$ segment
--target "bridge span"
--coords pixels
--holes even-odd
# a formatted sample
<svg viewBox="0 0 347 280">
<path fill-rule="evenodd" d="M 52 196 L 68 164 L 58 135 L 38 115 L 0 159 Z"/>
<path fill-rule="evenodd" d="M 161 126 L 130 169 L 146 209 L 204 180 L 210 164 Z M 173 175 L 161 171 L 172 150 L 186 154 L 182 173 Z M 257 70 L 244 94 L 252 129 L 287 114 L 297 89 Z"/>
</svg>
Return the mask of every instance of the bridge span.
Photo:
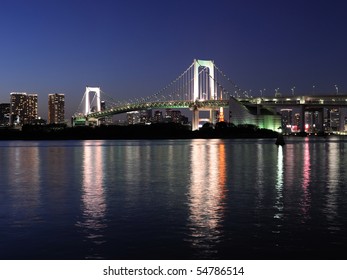
<svg viewBox="0 0 347 280">
<path fill-rule="evenodd" d="M 155 109 L 189 109 L 192 113 L 191 121 L 193 130 L 199 129 L 200 112 L 206 111 L 210 114 L 208 120 L 212 123 L 216 123 L 216 111 L 223 112 L 223 108 L 227 108 L 229 112 L 229 120 L 235 124 L 244 123 L 249 123 L 276 130 L 280 121 L 280 112 L 284 109 L 299 110 L 300 122 L 299 127 L 302 132 L 305 128 L 305 111 L 317 111 L 320 115 L 320 122 L 323 130 L 324 110 L 329 109 L 347 107 L 347 95 L 343 94 L 290 96 L 258 97 L 249 96 L 248 92 L 242 90 L 216 66 L 213 60 L 199 60 L 195 59 L 189 67 L 173 81 L 161 90 L 149 96 L 134 98 L 123 102 L 117 101 L 112 97 L 105 98 L 106 94 L 98 87 L 87 87 L 78 110 L 74 116 L 75 123 L 80 122 L 84 123 L 93 122 L 98 124 L 100 119 L 118 114 L 136 111 Z M 344 114 L 340 114 L 341 119 L 340 123 L 345 123 Z M 271 127 L 266 127 L 265 123 L 272 123 Z"/>
<path fill-rule="evenodd" d="M 100 105 L 102 101 L 102 92 L 100 87 L 87 87 L 81 103 L 82 105 L 79 111 L 75 113 L 74 120 L 98 120 L 104 117 L 122 113 L 140 110 L 155 109 L 182 108 L 189 108 L 192 112 L 192 129 L 195 130 L 199 128 L 200 114 L 201 110 L 209 112 L 209 119 L 211 123 L 215 122 L 216 116 L 215 111 L 228 106 L 230 91 L 226 90 L 226 83 L 234 90 L 239 88 L 214 64 L 213 60 L 199 60 L 195 59 L 191 65 L 180 75 L 172 82 L 161 90 L 149 96 L 134 98 L 130 100 L 122 102 L 112 100 L 104 107 Z"/>
</svg>

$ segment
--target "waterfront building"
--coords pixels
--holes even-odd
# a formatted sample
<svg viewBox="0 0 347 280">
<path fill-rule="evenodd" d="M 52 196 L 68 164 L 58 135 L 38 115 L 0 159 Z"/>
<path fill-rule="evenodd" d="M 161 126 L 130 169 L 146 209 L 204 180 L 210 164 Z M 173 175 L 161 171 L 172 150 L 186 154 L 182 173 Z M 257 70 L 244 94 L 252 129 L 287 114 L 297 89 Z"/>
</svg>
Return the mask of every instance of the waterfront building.
<svg viewBox="0 0 347 280">
<path fill-rule="evenodd" d="M 65 95 L 63 94 L 53 93 L 55 94 L 49 94 L 48 97 L 48 123 L 51 124 L 63 124 L 65 121 Z"/>
<path fill-rule="evenodd" d="M 34 120 L 37 120 L 38 118 L 38 95 L 36 94 L 27 94 L 27 100 L 26 111 L 27 109 L 26 115 L 26 119 L 24 119 L 24 123 L 27 124 L 32 124 Z"/>
<path fill-rule="evenodd" d="M 10 103 L 1 103 L 0 106 L 0 126 L 4 126 L 9 125 L 10 121 Z"/>
<path fill-rule="evenodd" d="M 168 122 L 181 123 L 181 118 L 182 116 L 181 111 L 178 110 L 166 109 L 165 116 L 165 121 Z"/>
<path fill-rule="evenodd" d="M 127 115 L 127 121 L 128 125 L 139 124 L 148 124 L 151 122 L 152 110 L 150 109 L 148 110 L 143 110 L 128 112 Z"/>
<path fill-rule="evenodd" d="M 139 111 L 130 111 L 132 112 L 127 112 L 127 123 L 128 125 L 132 125 L 140 123 L 140 115 Z"/>
<path fill-rule="evenodd" d="M 143 124 L 149 124 L 151 122 L 152 114 L 152 109 L 147 109 L 149 110 L 141 110 L 139 111 L 140 115 L 140 123 Z"/>
<path fill-rule="evenodd" d="M 153 121 L 153 123 L 162 123 L 163 121 L 163 116 L 162 111 L 160 111 L 158 110 L 154 112 Z"/>
<path fill-rule="evenodd" d="M 300 124 L 301 120 L 300 113 L 295 113 L 292 126 L 292 132 L 299 132 L 300 130 Z"/>
<path fill-rule="evenodd" d="M 320 112 L 314 110 L 312 111 L 306 111 L 305 114 L 305 131 L 309 133 L 317 132 L 323 129 L 322 123 L 320 122 Z M 322 112 L 321 112 L 322 115 L 324 113 Z"/>
<path fill-rule="evenodd" d="M 329 126 L 330 130 L 334 131 L 338 131 L 339 130 L 340 122 L 340 113 L 338 108 L 333 108 L 335 109 L 330 109 L 328 112 Z"/>
<path fill-rule="evenodd" d="M 34 120 L 38 118 L 38 98 L 37 94 L 28 94 L 24 92 L 11 92 L 10 95 L 10 123 L 13 124 L 20 125 L 27 124 L 31 124 Z"/>
<path fill-rule="evenodd" d="M 282 109 L 280 110 L 281 114 L 281 123 L 282 131 L 285 133 L 291 133 L 292 125 L 292 109 Z"/>
</svg>

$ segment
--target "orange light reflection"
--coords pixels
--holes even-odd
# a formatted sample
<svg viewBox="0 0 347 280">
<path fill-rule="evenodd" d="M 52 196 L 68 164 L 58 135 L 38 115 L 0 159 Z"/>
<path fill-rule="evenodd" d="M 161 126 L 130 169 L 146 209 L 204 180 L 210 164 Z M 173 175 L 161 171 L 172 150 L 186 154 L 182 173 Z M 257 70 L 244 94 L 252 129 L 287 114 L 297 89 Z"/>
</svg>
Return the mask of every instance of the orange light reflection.
<svg viewBox="0 0 347 280">
<path fill-rule="evenodd" d="M 220 226 L 224 218 L 224 200 L 226 193 L 226 155 L 224 142 L 217 140 L 195 140 L 191 147 L 192 148 L 191 157 L 191 181 L 189 195 L 189 204 L 190 210 L 189 223 L 189 227 L 191 231 L 191 242 L 193 247 L 202 250 L 208 255 L 214 252 L 214 246 L 219 240 L 222 234 Z"/>
</svg>

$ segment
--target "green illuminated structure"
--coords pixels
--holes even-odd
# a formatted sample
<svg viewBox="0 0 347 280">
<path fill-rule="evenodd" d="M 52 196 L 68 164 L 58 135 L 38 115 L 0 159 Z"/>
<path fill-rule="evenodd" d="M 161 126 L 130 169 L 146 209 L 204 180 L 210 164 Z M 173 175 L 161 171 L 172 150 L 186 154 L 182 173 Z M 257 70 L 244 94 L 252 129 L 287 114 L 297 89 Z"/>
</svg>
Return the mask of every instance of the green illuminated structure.
<svg viewBox="0 0 347 280">
<path fill-rule="evenodd" d="M 229 109 L 231 113 L 231 122 L 236 125 L 243 124 L 252 124 L 258 126 L 259 128 L 263 128 L 272 130 L 277 131 L 281 126 L 281 116 L 274 111 L 261 105 L 248 102 L 241 102 L 232 97 L 231 97 L 229 101 Z"/>
</svg>

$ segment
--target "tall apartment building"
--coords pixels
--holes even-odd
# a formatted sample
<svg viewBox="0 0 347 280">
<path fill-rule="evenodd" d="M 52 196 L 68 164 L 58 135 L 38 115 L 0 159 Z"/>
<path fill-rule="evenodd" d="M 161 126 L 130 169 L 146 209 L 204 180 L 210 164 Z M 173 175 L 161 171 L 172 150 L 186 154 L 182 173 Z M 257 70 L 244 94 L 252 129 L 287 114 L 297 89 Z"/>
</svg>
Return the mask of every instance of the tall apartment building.
<svg viewBox="0 0 347 280">
<path fill-rule="evenodd" d="M 29 94 L 22 92 L 11 92 L 10 95 L 10 120 L 11 124 L 31 124 L 34 120 L 38 118 L 38 98 L 37 94 Z"/>
<path fill-rule="evenodd" d="M 65 122 L 65 98 L 64 94 L 61 94 L 56 93 L 52 94 L 48 94 L 48 123 L 51 124 L 61 124 Z"/>
</svg>

